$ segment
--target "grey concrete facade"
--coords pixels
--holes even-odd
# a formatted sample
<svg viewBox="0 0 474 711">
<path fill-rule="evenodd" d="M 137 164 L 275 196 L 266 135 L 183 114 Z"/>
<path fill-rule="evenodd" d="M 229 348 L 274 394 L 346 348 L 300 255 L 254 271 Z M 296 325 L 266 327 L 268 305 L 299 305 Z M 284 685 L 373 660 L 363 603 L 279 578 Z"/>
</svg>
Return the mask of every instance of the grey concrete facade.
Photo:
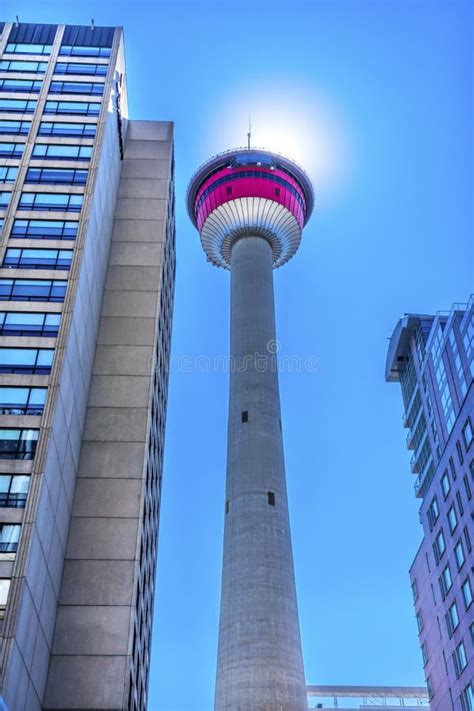
<svg viewBox="0 0 474 711">
<path fill-rule="evenodd" d="M 34 76 L 5 70 L 0 76 L 21 83 L 10 92 L 0 89 L 0 102 L 27 100 L 34 108 L 15 106 L 0 117 L 29 123 L 28 135 L 13 139 L 24 144 L 22 159 L 0 159 L 0 166 L 19 168 L 15 182 L 2 186 L 10 195 L 6 210 L 1 211 L 0 278 L 29 281 L 60 279 L 67 285 L 64 298 L 2 298 L 3 313 L 61 317 L 56 331 L 0 331 L 0 386 L 40 386 L 48 388 L 44 411 L 33 416 L 3 409 L 0 414 L 0 480 L 27 479 L 27 501 L 4 496 L 0 505 L 0 538 L 12 523 L 22 526 L 18 542 L 2 541 L 0 551 L 0 581 L 1 585 L 0 692 L 11 711 L 47 708 L 145 708 L 164 431 L 174 270 L 174 218 L 172 128 L 170 123 L 128 122 L 122 29 L 0 23 L 0 53 L 5 60 L 46 62 L 46 71 Z M 10 250 L 63 250 L 72 255 L 70 268 L 5 267 Z M 21 203 L 24 193 L 44 193 L 55 204 L 56 196 L 81 196 L 83 208 L 73 211 L 68 207 L 25 210 Z M 34 158 L 34 148 L 38 145 L 90 147 L 92 155 L 86 160 Z M 29 175 L 32 168 L 86 171 L 85 185 L 40 179 L 33 184 Z M 34 349 L 48 350 L 55 356 L 49 370 L 22 369 L 15 358 Z M 58 74 L 58 62 L 89 64 L 101 76 Z M 13 453 L 7 446 L 16 427 L 31 434 L 37 447 L 27 443 Z M 21 84 L 26 78 L 40 83 L 40 90 L 25 94 Z M 63 137 L 57 129 L 65 123 L 72 137 Z M 13 353 L 10 370 L 2 365 L 8 353 Z M 91 638 L 91 628 L 101 630 L 101 640 Z M 77 685 L 73 691 L 64 683 L 74 677 Z M 44 225 L 45 233 L 38 237 L 38 225 Z M 45 123 L 52 134 L 43 138 Z M 27 43 L 34 43 L 36 54 L 32 54 Z M 117 668 L 123 673 L 118 685 Z"/>
<path fill-rule="evenodd" d="M 267 240 L 260 237 L 244 237 L 235 242 L 231 254 L 231 356 L 233 365 L 230 384 L 225 528 L 215 710 L 302 711 L 307 708 L 296 595 L 285 477 L 277 364 L 275 350 L 276 342 L 272 250 Z"/>
</svg>

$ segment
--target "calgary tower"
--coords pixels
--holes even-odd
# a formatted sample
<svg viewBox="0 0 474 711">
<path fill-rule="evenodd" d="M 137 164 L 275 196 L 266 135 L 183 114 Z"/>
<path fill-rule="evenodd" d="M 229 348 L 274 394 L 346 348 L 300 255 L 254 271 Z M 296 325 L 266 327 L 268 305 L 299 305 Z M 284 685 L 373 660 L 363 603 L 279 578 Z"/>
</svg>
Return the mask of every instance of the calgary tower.
<svg viewBox="0 0 474 711">
<path fill-rule="evenodd" d="M 291 160 L 272 152 L 247 148 L 225 152 L 209 160 L 195 174 L 188 189 L 187 202 L 190 218 L 199 231 L 203 248 L 210 262 L 231 271 L 231 360 L 224 543 L 215 711 L 306 711 L 307 705 L 297 605 L 285 475 L 276 346 L 273 270 L 287 262 L 298 250 L 303 227 L 311 215 L 314 197 L 310 180 L 304 171 Z"/>
</svg>

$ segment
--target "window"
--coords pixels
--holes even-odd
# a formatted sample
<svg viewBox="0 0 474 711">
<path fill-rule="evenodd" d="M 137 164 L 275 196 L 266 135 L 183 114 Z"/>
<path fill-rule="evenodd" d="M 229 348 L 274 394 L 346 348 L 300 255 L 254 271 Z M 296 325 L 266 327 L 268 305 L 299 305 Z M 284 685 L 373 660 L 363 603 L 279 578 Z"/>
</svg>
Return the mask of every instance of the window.
<svg viewBox="0 0 474 711">
<path fill-rule="evenodd" d="M 459 677 L 466 667 L 467 665 L 467 658 L 463 640 L 461 641 L 455 649 L 453 656 L 454 667 L 455 669 L 456 677 Z"/>
<path fill-rule="evenodd" d="M 457 441 L 456 444 L 456 448 L 458 456 L 459 461 L 461 465 L 463 464 L 464 460 L 464 458 L 462 449 L 461 445 L 459 441 Z"/>
<path fill-rule="evenodd" d="M 47 101 L 43 113 L 47 115 L 56 115 L 61 114 L 66 115 L 99 116 L 101 108 L 101 103 L 76 102 L 70 101 Z"/>
<path fill-rule="evenodd" d="M 449 463 L 451 474 L 454 482 L 456 479 L 456 470 L 454 462 L 453 457 L 450 457 L 449 459 Z"/>
<path fill-rule="evenodd" d="M 413 601 L 416 602 L 418 598 L 418 588 L 416 579 L 412 582 L 411 586 L 413 598 Z"/>
<path fill-rule="evenodd" d="M 426 679 L 426 683 L 428 694 L 428 695 L 430 702 L 433 697 L 433 691 L 431 678 L 430 676 Z"/>
<path fill-rule="evenodd" d="M 20 537 L 21 525 L 17 524 L 11 525 L 4 524 L 0 526 L 0 553 L 11 552 L 16 552 L 18 547 L 18 542 Z"/>
<path fill-rule="evenodd" d="M 67 285 L 67 281 L 63 280 L 45 280 L 23 279 L 0 279 L 0 301 L 19 301 L 42 302 L 64 302 Z"/>
<path fill-rule="evenodd" d="M 30 480 L 30 476 L 20 475 L 0 474 L 0 507 L 21 508 L 25 507 Z"/>
<path fill-rule="evenodd" d="M 472 604 L 473 598 L 472 590 L 469 578 L 467 578 L 462 585 L 462 593 L 466 611 L 470 606 Z"/>
<path fill-rule="evenodd" d="M 28 239 L 74 240 L 76 238 L 79 223 L 71 221 L 51 220 L 15 220 L 12 228 L 11 237 L 17 239 L 23 238 Z"/>
<path fill-rule="evenodd" d="M 34 146 L 32 158 L 44 158 L 58 160 L 91 160 L 93 146 L 68 145 L 58 144 L 41 144 L 39 143 Z"/>
<path fill-rule="evenodd" d="M 449 637 L 451 637 L 453 633 L 459 625 L 459 616 L 456 602 L 453 603 L 448 610 L 445 617 L 448 633 Z"/>
<path fill-rule="evenodd" d="M 443 600 L 444 599 L 452 586 L 452 578 L 450 570 L 449 563 L 444 569 L 439 579 L 439 583 L 442 596 Z"/>
<path fill-rule="evenodd" d="M 457 491 L 456 494 L 456 499 L 460 516 L 463 516 L 464 512 L 464 508 L 460 491 Z"/>
<path fill-rule="evenodd" d="M 463 547 L 462 542 L 463 541 L 459 540 L 455 548 L 455 555 L 457 566 L 457 568 L 459 571 L 462 567 L 465 561 L 465 556 Z"/>
<path fill-rule="evenodd" d="M 34 113 L 37 104 L 36 100 L 11 99 L 5 98 L 0 98 L 0 112 L 19 113 L 25 113 L 30 114 Z"/>
<path fill-rule="evenodd" d="M 452 533 L 454 532 L 458 524 L 457 517 L 454 507 L 455 506 L 451 506 L 449 510 L 447 515 L 450 531 Z"/>
<path fill-rule="evenodd" d="M 58 62 L 55 67 L 54 74 L 94 75 L 97 76 L 106 76 L 108 69 L 108 64 L 89 64 L 76 62 L 70 63 L 60 63 Z"/>
<path fill-rule="evenodd" d="M 18 168 L 10 166 L 8 167 L 0 167 L 0 182 L 9 183 L 13 183 L 16 179 L 18 172 Z"/>
<path fill-rule="evenodd" d="M 19 416 L 24 415 L 37 416 L 43 413 L 46 398 L 47 388 L 29 387 L 12 387 L 0 386 L 0 414 L 5 415 L 12 415 Z"/>
<path fill-rule="evenodd" d="M 469 533 L 467 527 L 464 527 L 463 531 L 464 535 L 465 542 L 468 553 L 471 553 L 472 547 Z"/>
<path fill-rule="evenodd" d="M 73 46 L 65 45 L 60 47 L 59 55 L 62 56 L 101 57 L 106 58 L 110 57 L 111 49 L 107 47 Z"/>
<path fill-rule="evenodd" d="M 0 61 L 0 72 L 8 72 L 31 73 L 45 73 L 47 66 L 47 62 L 32 61 L 24 60 L 14 60 L 4 59 Z"/>
<path fill-rule="evenodd" d="M 442 528 L 437 535 L 433 544 L 433 548 L 436 564 L 438 564 L 446 549 L 445 540 Z"/>
<path fill-rule="evenodd" d="M 423 666 L 426 666 L 427 662 L 428 664 L 429 659 L 427 651 L 426 643 L 424 641 L 421 646 L 421 650 L 423 662 Z"/>
<path fill-rule="evenodd" d="M 467 499 L 470 501 L 472 497 L 472 493 L 469 481 L 467 475 L 464 475 L 463 480 L 464 485 L 466 493 Z"/>
<path fill-rule="evenodd" d="M 241 416 L 241 422 L 244 423 L 248 422 L 248 411 L 242 411 Z"/>
<path fill-rule="evenodd" d="M 56 337 L 59 329 L 60 321 L 60 314 L 48 313 L 1 312 L 0 313 L 0 335 L 7 336 L 29 336 Z"/>
<path fill-rule="evenodd" d="M 445 471 L 441 480 L 441 484 L 444 497 L 446 499 L 450 491 L 451 487 L 448 474 L 447 471 Z"/>
<path fill-rule="evenodd" d="M 10 459 L 33 460 L 35 455 L 39 433 L 38 429 L 22 429 L 0 428 L 0 459 Z"/>
<path fill-rule="evenodd" d="M 8 597 L 11 581 L 10 579 L 0 578 L 0 620 L 3 620 L 6 608 Z"/>
<path fill-rule="evenodd" d="M 474 711 L 474 687 L 472 683 L 471 683 L 463 690 L 461 698 L 462 703 L 463 711 Z"/>
<path fill-rule="evenodd" d="M 5 92 L 26 93 L 39 93 L 41 89 L 42 83 L 40 80 L 7 79 L 0 79 L 0 90 Z"/>
<path fill-rule="evenodd" d="M 30 54 L 39 55 L 44 54 L 49 55 L 52 50 L 52 45 L 48 44 L 37 44 L 15 43 L 8 43 L 4 53 L 9 53 Z"/>
<path fill-rule="evenodd" d="M 50 374 L 54 355 L 54 349 L 22 348 L 16 348 L 0 347 L 0 373 L 37 374 Z"/>
<path fill-rule="evenodd" d="M 70 269 L 72 260 L 73 250 L 43 249 L 27 249 L 7 248 L 2 266 L 8 268 L 41 269 L 55 269 L 66 270 Z"/>
<path fill-rule="evenodd" d="M 24 146 L 26 144 L 20 143 L 0 143 L 0 157 L 5 158 L 21 158 L 23 154 Z"/>
<path fill-rule="evenodd" d="M 423 620 L 422 615 L 420 610 L 416 615 L 416 619 L 418 632 L 420 634 L 423 629 Z"/>
<path fill-rule="evenodd" d="M 101 83 L 66 81 L 52 81 L 49 90 L 51 94 L 75 94 L 94 95 L 103 96 L 105 85 Z"/>
<path fill-rule="evenodd" d="M 31 121 L 9 120 L 0 120 L 0 134 L 7 135 L 27 135 L 31 126 Z"/>
<path fill-rule="evenodd" d="M 5 210 L 8 206 L 11 196 L 11 192 L 0 191 L 0 210 Z"/>
<path fill-rule="evenodd" d="M 275 506 L 275 493 L 273 492 L 268 492 L 267 497 L 268 495 L 268 504 L 272 506 Z"/>
<path fill-rule="evenodd" d="M 465 447 L 466 451 L 468 450 L 472 442 L 473 438 L 473 432 L 471 423 L 469 419 L 468 420 L 464 426 L 462 432 Z"/>
<path fill-rule="evenodd" d="M 60 136 L 69 137 L 94 138 L 96 134 L 96 124 L 84 123 L 51 122 L 46 122 L 42 121 L 40 125 L 38 135 L 43 136 Z"/>
<path fill-rule="evenodd" d="M 228 514 L 230 509 L 229 500 L 226 500 L 225 507 L 225 512 L 226 516 Z"/>
<path fill-rule="evenodd" d="M 88 170 L 62 169 L 36 168 L 29 168 L 26 175 L 25 182 L 36 184 L 48 184 L 55 185 L 59 184 L 78 185 L 85 185 L 87 180 Z"/>
<path fill-rule="evenodd" d="M 59 211 L 78 212 L 82 209 L 83 199 L 83 195 L 77 194 L 41 193 L 31 193 L 23 192 L 17 209 L 24 210 Z"/>
</svg>

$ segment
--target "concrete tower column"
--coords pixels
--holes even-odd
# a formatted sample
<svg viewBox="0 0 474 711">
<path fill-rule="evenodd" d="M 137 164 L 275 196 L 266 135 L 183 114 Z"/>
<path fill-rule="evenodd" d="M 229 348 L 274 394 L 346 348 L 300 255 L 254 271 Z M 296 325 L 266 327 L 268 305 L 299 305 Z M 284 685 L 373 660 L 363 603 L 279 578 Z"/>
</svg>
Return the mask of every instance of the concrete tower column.
<svg viewBox="0 0 474 711">
<path fill-rule="evenodd" d="M 276 350 L 275 316 L 273 286 L 273 257 L 271 244 L 263 237 L 249 236 L 238 239 L 231 248 L 231 351 L 233 367 L 230 380 L 225 530 L 215 711 L 305 711 L 307 707 L 295 585 L 285 477 Z"/>
</svg>

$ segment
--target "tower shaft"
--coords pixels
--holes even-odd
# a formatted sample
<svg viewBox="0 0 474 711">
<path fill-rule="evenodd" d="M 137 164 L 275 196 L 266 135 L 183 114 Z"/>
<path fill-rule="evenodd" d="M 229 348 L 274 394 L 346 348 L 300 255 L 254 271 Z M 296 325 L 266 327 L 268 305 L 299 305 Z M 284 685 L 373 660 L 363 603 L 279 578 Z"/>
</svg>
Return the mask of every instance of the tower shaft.
<svg viewBox="0 0 474 711">
<path fill-rule="evenodd" d="M 231 252 L 231 352 L 233 365 L 230 382 L 225 530 L 215 711 L 302 711 L 307 709 L 286 488 L 277 366 L 272 251 L 266 239 L 257 236 L 240 238 L 233 246 Z"/>
</svg>

